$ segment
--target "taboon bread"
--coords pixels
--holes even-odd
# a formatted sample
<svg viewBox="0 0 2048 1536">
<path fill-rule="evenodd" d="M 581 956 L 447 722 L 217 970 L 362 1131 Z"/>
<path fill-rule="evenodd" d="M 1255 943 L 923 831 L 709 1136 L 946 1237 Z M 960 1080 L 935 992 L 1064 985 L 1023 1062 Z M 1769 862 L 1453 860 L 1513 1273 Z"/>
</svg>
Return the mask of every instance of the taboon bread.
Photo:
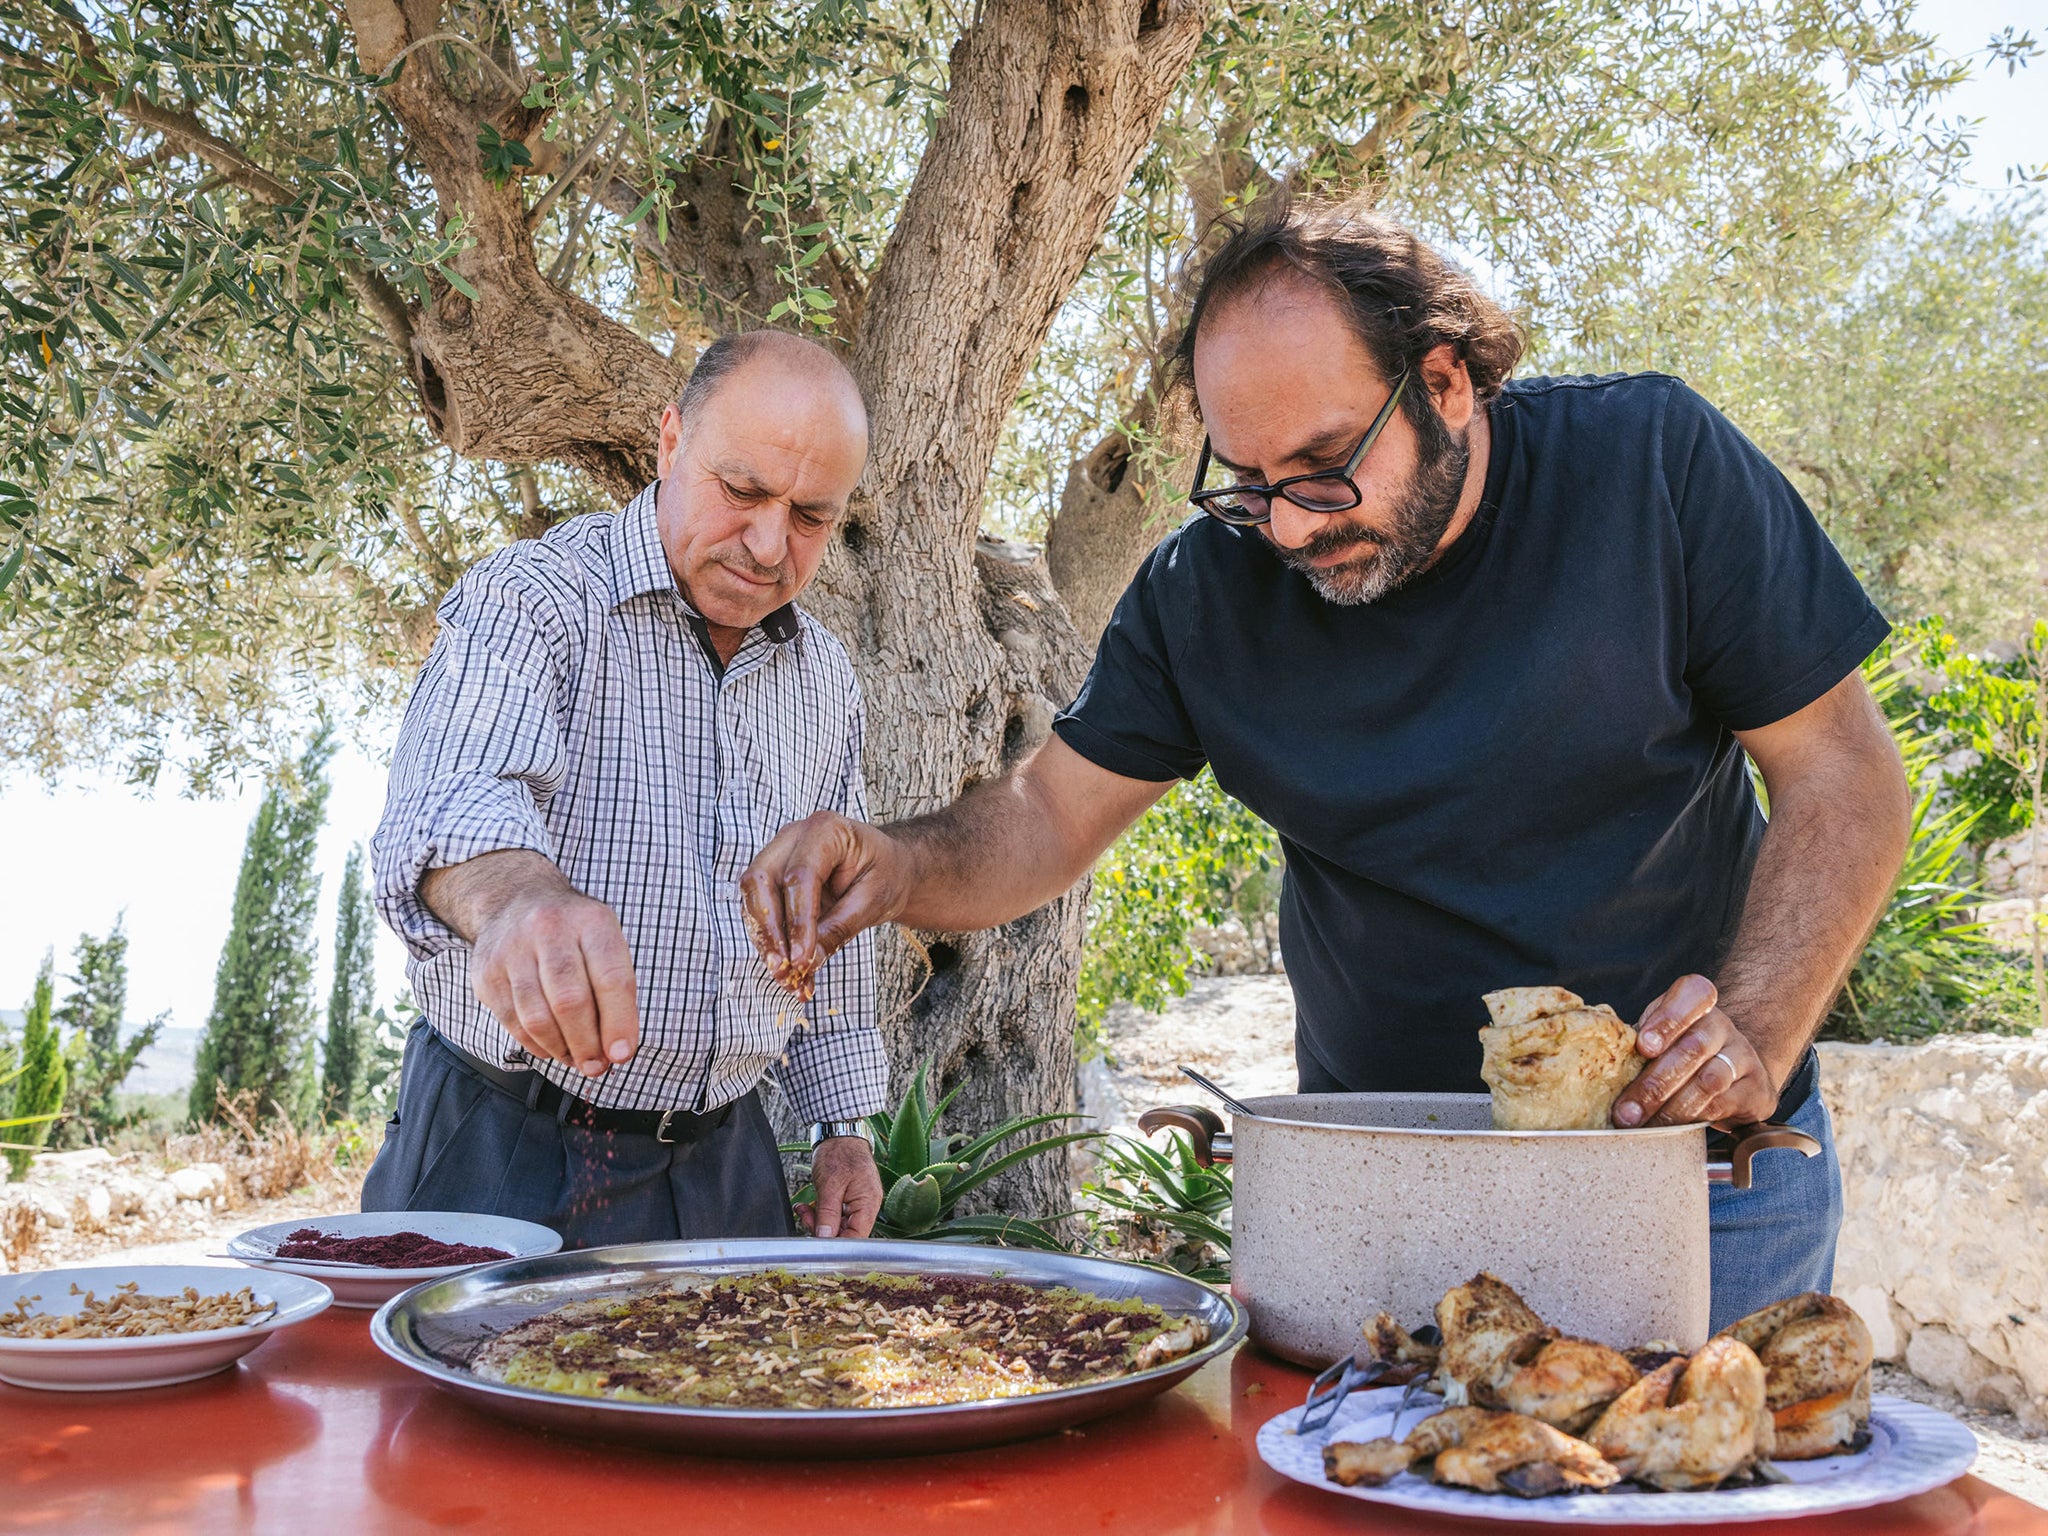
<svg viewBox="0 0 2048 1536">
<path fill-rule="evenodd" d="M 1495 1022 L 1479 1030 L 1483 1051 L 1481 1076 L 1491 1089 L 1493 1126 L 1505 1130 L 1586 1130 L 1610 1128 L 1613 1102 L 1646 1065 L 1636 1049 L 1636 1031 L 1605 1004 L 1586 1006 L 1578 996 L 1558 987 L 1527 987 L 1488 993 L 1484 999 Z"/>
</svg>

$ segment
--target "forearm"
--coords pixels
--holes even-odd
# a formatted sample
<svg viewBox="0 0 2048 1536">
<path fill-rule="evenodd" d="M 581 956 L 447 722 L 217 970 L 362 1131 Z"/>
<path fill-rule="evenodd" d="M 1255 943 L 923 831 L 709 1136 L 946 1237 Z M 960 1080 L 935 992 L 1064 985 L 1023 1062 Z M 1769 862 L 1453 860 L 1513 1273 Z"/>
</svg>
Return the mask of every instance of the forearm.
<svg viewBox="0 0 2048 1536">
<path fill-rule="evenodd" d="M 509 849 L 483 854 L 464 862 L 426 871 L 420 882 L 420 896 L 430 911 L 465 940 L 473 944 L 480 932 L 508 906 L 522 900 L 574 893 L 571 884 L 551 860 L 531 850 Z"/>
<path fill-rule="evenodd" d="M 995 927 L 1037 909 L 1072 887 L 1086 873 L 1098 851 L 1073 835 L 1026 773 L 1019 771 L 980 786 L 942 811 L 887 826 L 884 830 L 904 848 L 912 871 L 908 902 L 896 919 L 905 926 L 928 931 L 959 932 Z"/>
<path fill-rule="evenodd" d="M 783 828 L 746 869 L 740 882 L 753 940 L 774 974 L 800 996 L 807 975 L 856 935 L 879 922 L 893 921 L 926 931 L 959 932 L 996 926 L 1036 909 L 1073 886 L 1115 837 L 1171 786 L 1113 774 L 1082 757 L 1054 735 L 1015 771 L 975 790 L 942 811 L 879 828 L 834 812 L 820 812 Z"/>
<path fill-rule="evenodd" d="M 1910 803 L 1896 757 L 1850 763 L 1772 793 L 1772 811 L 1734 943 L 1716 978 L 1722 1008 L 1752 1044 L 1780 1088 L 1799 1062 L 1888 901 L 1909 836 Z"/>
<path fill-rule="evenodd" d="M 947 933 L 992 927 L 1031 912 L 1072 888 L 1118 835 L 1167 792 L 1172 783 L 1138 780 L 1109 772 L 1078 754 L 1055 734 L 1013 771 L 972 791 L 947 809 L 883 829 L 891 843 L 902 850 L 909 877 L 901 910 L 890 915 L 908 927 Z"/>
</svg>

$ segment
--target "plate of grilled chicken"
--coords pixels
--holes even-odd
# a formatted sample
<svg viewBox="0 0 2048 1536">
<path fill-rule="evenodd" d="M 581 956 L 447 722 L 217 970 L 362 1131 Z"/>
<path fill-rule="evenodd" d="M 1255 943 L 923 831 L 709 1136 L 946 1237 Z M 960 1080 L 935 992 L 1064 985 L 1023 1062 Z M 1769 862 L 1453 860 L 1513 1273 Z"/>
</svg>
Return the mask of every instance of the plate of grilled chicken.
<svg viewBox="0 0 2048 1536">
<path fill-rule="evenodd" d="M 1410 1332 L 1384 1313 L 1369 1321 L 1356 1354 L 1320 1377 L 1307 1403 L 1266 1423 L 1257 1439 L 1263 1460 L 1289 1478 L 1350 1497 L 1440 1513 L 1545 1523 L 1688 1524 L 1782 1519 L 1887 1503 L 1943 1486 L 1969 1470 L 1978 1448 L 1968 1428 L 1935 1409 L 1870 1392 L 1871 1340 L 1868 1329 L 1845 1302 L 1819 1292 L 1793 1297 L 1737 1321 L 1689 1353 L 1655 1342 L 1625 1350 L 1549 1328 L 1506 1283 L 1484 1273 L 1444 1294 L 1433 1323 Z"/>
</svg>

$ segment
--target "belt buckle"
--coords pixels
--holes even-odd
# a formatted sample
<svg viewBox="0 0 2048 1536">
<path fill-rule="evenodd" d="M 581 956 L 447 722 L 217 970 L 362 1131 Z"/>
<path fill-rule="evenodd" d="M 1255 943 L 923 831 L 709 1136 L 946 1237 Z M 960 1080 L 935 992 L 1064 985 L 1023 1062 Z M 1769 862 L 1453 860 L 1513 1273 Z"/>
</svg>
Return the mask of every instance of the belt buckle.
<svg viewBox="0 0 2048 1536">
<path fill-rule="evenodd" d="M 671 1124 L 678 1111 L 672 1108 L 663 1111 L 654 1134 L 655 1142 L 663 1144 L 674 1144 L 674 1139 L 669 1134 Z"/>
</svg>

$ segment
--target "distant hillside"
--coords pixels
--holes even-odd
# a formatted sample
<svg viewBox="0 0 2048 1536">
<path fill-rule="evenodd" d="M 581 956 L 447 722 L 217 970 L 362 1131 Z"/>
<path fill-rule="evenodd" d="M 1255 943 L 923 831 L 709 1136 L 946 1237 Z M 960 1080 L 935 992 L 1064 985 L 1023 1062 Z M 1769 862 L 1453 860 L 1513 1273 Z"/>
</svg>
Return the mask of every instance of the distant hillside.
<svg viewBox="0 0 2048 1536">
<path fill-rule="evenodd" d="M 166 1027 L 157 1040 L 141 1057 L 123 1087 L 125 1091 L 147 1094 L 181 1093 L 188 1088 L 194 1077 L 197 1045 L 203 1030 L 191 1027 Z M 17 1039 L 26 1017 L 21 1009 L 0 1009 L 0 1039 Z M 135 1025 L 125 1032 L 132 1035 Z"/>
<path fill-rule="evenodd" d="M 188 1089 L 194 1077 L 196 1052 L 202 1030 L 196 1027 L 166 1027 L 152 1046 L 142 1054 L 134 1070 L 123 1085 L 124 1091 L 150 1094 L 179 1093 Z"/>
</svg>

